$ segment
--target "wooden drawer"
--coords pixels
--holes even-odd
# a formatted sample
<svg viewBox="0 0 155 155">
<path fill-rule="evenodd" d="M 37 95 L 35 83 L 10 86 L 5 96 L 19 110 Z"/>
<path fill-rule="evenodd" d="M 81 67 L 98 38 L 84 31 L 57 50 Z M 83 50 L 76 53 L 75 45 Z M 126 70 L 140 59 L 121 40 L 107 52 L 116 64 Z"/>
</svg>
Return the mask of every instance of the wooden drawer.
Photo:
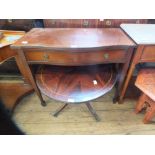
<svg viewBox="0 0 155 155">
<path fill-rule="evenodd" d="M 47 52 L 41 51 L 25 51 L 25 55 L 28 62 L 31 63 L 47 63 L 55 65 L 87 65 L 104 63 L 108 62 L 113 63 L 121 63 L 125 62 L 126 58 L 125 56 L 126 52 L 123 50 L 108 50 L 106 51 L 91 51 L 79 52 L 71 51 L 73 52 L 63 51 L 51 51 Z"/>
<path fill-rule="evenodd" d="M 100 21 L 97 19 L 46 19 L 42 20 L 44 21 L 44 26 L 47 28 L 53 27 L 54 28 L 97 28 L 99 24 Z"/>
<path fill-rule="evenodd" d="M 147 19 L 44 19 L 43 22 L 44 22 L 44 26 L 48 28 L 52 27 L 55 28 L 96 28 L 113 27 L 120 27 L 120 24 L 125 23 L 147 23 Z"/>
<path fill-rule="evenodd" d="M 145 61 L 149 62 L 153 62 L 151 61 L 155 62 L 155 46 L 149 46 L 147 47 L 148 46 L 144 47 L 144 48 L 143 52 L 141 56 L 141 60 L 142 62 L 144 61 L 147 62 Z"/>
</svg>

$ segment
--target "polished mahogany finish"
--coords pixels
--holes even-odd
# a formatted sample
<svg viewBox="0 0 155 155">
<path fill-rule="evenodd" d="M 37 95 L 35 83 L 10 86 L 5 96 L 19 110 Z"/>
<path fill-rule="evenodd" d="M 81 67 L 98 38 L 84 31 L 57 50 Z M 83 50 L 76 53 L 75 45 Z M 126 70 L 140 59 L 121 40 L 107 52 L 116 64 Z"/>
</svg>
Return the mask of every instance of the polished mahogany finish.
<svg viewBox="0 0 155 155">
<path fill-rule="evenodd" d="M 112 66 L 104 65 L 94 65 L 96 66 L 75 67 L 45 66 L 41 66 L 36 74 L 36 78 L 37 84 L 42 93 L 43 93 L 49 97 L 59 101 L 70 103 L 76 103 L 87 102 L 95 99 L 103 95 L 112 89 L 116 81 L 116 73 Z"/>
<path fill-rule="evenodd" d="M 127 52 L 122 49 L 117 49 L 119 50 L 114 49 L 110 50 L 99 50 L 95 49 L 95 50 L 90 49 L 88 50 L 82 50 L 84 51 L 78 50 L 71 50 L 73 51 L 63 50 L 60 51 L 56 50 L 49 51 L 41 50 L 28 50 L 25 52 L 25 56 L 28 63 L 31 64 L 37 64 L 38 62 L 41 64 L 48 64 L 70 66 L 74 65 L 75 66 L 89 65 L 107 63 L 125 63 L 126 59 Z"/>
<path fill-rule="evenodd" d="M 120 24 L 125 23 L 146 23 L 149 21 L 146 19 L 44 19 L 43 22 L 44 22 L 44 26 L 47 28 L 119 28 Z"/>
<path fill-rule="evenodd" d="M 21 63 L 20 64 L 27 76 L 34 89 L 35 89 L 41 101 L 42 105 L 45 105 L 45 103 L 38 88 L 37 87 L 35 79 L 34 80 L 30 67 L 29 69 L 29 64 L 45 64 L 65 66 L 81 66 L 101 64 L 108 63 L 122 63 L 122 69 L 119 73 L 120 75 L 118 79 L 118 91 L 115 91 L 118 93 L 122 86 L 125 77 L 135 44 L 131 39 L 127 37 L 121 29 L 117 28 L 105 28 L 107 29 L 99 28 L 92 28 L 88 29 L 84 28 L 45 28 L 47 29 L 39 28 L 34 28 L 23 37 L 11 46 L 12 48 L 17 50 L 20 58 Z M 118 98 L 118 94 L 114 97 Z"/>
<path fill-rule="evenodd" d="M 119 28 L 104 29 L 100 28 L 84 29 L 86 28 L 58 28 L 60 29 L 54 28 L 45 28 L 47 29 L 41 28 L 34 28 L 26 34 L 23 38 L 19 39 L 16 43 L 12 45 L 12 48 L 16 49 L 20 49 L 20 48 L 24 49 L 31 48 L 35 48 L 50 49 L 55 50 L 55 49 L 59 50 L 63 49 L 63 50 L 67 49 L 73 52 L 77 49 L 101 48 L 112 47 L 113 47 L 117 46 L 121 48 L 135 45 L 133 41 L 126 36 Z"/>
<path fill-rule="evenodd" d="M 121 23 L 146 23 L 150 21 L 151 20 L 143 19 L 46 19 L 42 20 L 24 19 L 0 19 L 0 28 L 13 30 L 21 30 L 28 31 L 32 28 L 37 26 L 42 27 L 44 24 L 44 27 L 53 28 L 119 28 Z M 19 72 L 17 67 L 14 61 L 14 59 L 10 59 L 4 64 L 0 67 L 0 72 L 7 74 L 7 73 L 11 74 L 15 73 L 15 74 Z"/>
<path fill-rule="evenodd" d="M 151 120 L 155 113 L 155 69 L 144 69 L 140 71 L 137 78 L 135 83 L 136 87 L 137 87 L 142 91 L 142 95 L 140 97 L 136 106 L 135 112 L 137 113 L 141 111 L 143 108 L 147 108 L 146 113 L 144 117 L 143 123 L 147 123 Z"/>
<path fill-rule="evenodd" d="M 120 97 L 120 101 L 122 102 L 131 77 L 136 65 L 139 63 L 150 62 L 155 62 L 155 28 L 155 24 L 122 24 L 121 27 L 129 37 L 131 37 L 133 40 L 138 46 L 136 50 L 135 49 L 135 53 L 130 65 L 129 71 L 128 72 L 127 77 L 123 86 Z"/>
</svg>

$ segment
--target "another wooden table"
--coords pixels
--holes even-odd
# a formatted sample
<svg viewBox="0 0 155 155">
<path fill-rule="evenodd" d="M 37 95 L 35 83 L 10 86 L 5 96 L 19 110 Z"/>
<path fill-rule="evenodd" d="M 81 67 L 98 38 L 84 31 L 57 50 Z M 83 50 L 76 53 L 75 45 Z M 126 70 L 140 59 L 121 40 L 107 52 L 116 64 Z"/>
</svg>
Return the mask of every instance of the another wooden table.
<svg viewBox="0 0 155 155">
<path fill-rule="evenodd" d="M 148 69 L 142 69 L 139 73 L 138 75 L 135 83 L 136 87 L 138 87 L 141 91 L 142 92 L 141 96 L 140 96 L 135 109 L 135 112 L 138 113 L 143 109 L 145 108 L 146 109 L 146 113 L 143 120 L 144 123 L 148 123 L 151 120 L 155 113 L 155 69 L 150 68 Z"/>
<path fill-rule="evenodd" d="M 133 40 L 138 46 L 134 53 L 133 59 L 132 59 L 129 70 L 127 76 L 127 77 L 123 86 L 120 97 L 120 102 L 122 102 L 128 86 L 130 80 L 136 65 L 139 63 L 150 62 L 155 62 L 155 24 L 122 24 L 121 27 L 129 37 L 133 39 Z"/>
<path fill-rule="evenodd" d="M 0 82 L 0 98 L 3 102 L 4 103 L 6 108 L 10 111 L 12 111 L 17 103 L 18 103 L 21 98 L 27 94 L 33 91 L 33 87 L 32 89 L 31 85 L 25 85 L 22 83 L 17 83 L 19 82 L 13 83 L 9 82 Z M 13 57 L 14 57 L 19 68 L 19 69 L 25 78 L 27 77 L 21 68 L 18 55 L 17 56 L 17 52 L 11 49 L 10 46 L 12 44 L 20 38 L 25 35 L 25 32 L 23 31 L 14 31 L 0 30 L 1 36 L 2 36 L 0 40 L 0 64 L 4 63 L 7 60 Z"/>
<path fill-rule="evenodd" d="M 36 82 L 30 69 L 28 64 L 46 64 L 64 66 L 80 66 L 101 64 L 108 63 L 114 63 L 123 64 L 118 81 L 118 85 L 115 97 L 118 97 L 126 74 L 128 69 L 129 64 L 133 51 L 135 45 L 133 41 L 127 37 L 121 29 L 117 28 L 97 28 L 93 29 L 93 28 L 88 29 L 82 28 L 35 28 L 30 31 L 22 38 L 12 45 L 12 49 L 16 49 L 20 58 L 20 64 L 23 71 L 32 85 L 39 97 L 43 106 L 46 105 L 38 88 Z"/>
</svg>

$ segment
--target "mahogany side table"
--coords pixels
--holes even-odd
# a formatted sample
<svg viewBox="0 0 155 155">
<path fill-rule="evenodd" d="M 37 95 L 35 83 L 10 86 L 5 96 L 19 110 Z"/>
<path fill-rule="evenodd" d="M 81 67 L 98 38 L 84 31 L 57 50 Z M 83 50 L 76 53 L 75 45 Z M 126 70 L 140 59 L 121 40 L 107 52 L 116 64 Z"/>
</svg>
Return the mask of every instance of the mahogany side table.
<svg viewBox="0 0 155 155">
<path fill-rule="evenodd" d="M 155 62 L 155 24 L 121 24 L 121 27 L 128 36 L 136 43 L 138 47 L 137 48 L 134 52 L 133 58 L 131 61 L 131 62 L 127 76 L 121 92 L 120 98 L 120 102 L 122 102 L 128 86 L 130 80 L 136 65 L 139 63 L 150 62 Z"/>
<path fill-rule="evenodd" d="M 41 93 L 37 86 L 36 81 L 29 67 L 29 64 L 43 64 L 63 66 L 82 66 L 102 64 L 113 63 L 122 64 L 122 68 L 119 73 L 118 84 L 117 91 L 116 92 L 115 99 L 119 97 L 119 93 L 122 87 L 124 80 L 125 76 L 127 72 L 135 44 L 130 38 L 128 38 L 120 28 L 92 28 L 88 29 L 82 28 L 34 28 L 25 35 L 25 36 L 12 45 L 11 48 L 17 50 L 20 60 L 20 65 L 28 80 L 32 85 L 40 99 L 42 105 L 45 106 L 46 104 L 42 97 Z"/>
</svg>

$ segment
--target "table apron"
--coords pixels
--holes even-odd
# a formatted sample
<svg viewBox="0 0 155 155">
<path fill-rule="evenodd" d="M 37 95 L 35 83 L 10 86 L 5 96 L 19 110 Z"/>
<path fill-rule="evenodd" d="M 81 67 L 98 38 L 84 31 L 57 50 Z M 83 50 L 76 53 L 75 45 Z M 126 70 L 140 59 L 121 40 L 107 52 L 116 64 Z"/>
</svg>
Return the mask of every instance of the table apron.
<svg viewBox="0 0 155 155">
<path fill-rule="evenodd" d="M 68 66 L 75 65 L 81 65 L 79 66 L 86 65 L 91 65 L 109 63 L 125 63 L 128 58 L 127 55 L 127 51 L 125 50 L 107 50 L 103 51 L 97 51 L 91 52 L 93 51 L 87 52 L 62 52 L 54 51 L 50 52 L 44 51 L 24 51 L 26 59 L 29 65 L 30 64 L 41 64 L 66 65 L 70 65 Z"/>
</svg>

